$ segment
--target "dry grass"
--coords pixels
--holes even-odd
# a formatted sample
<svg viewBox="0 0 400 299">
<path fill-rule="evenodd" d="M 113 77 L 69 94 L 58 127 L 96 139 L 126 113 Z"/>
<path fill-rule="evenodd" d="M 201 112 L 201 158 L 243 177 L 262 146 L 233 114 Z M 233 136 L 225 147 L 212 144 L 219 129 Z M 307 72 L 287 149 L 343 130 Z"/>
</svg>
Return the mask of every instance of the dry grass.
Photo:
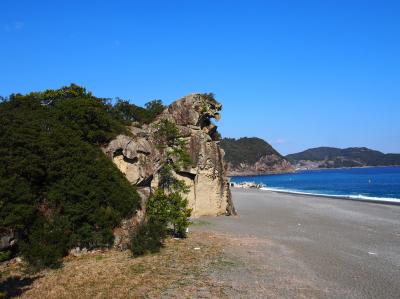
<svg viewBox="0 0 400 299">
<path fill-rule="evenodd" d="M 0 271 L 4 273 L 2 280 L 8 279 L 6 284 L 0 282 L 0 287 L 7 285 L 11 291 L 10 295 L 25 298 L 173 298 L 321 298 L 326 297 L 327 292 L 319 288 L 315 280 L 287 250 L 270 240 L 249 236 L 237 236 L 200 230 L 192 232 L 188 238 L 183 240 L 169 239 L 160 253 L 135 258 L 131 257 L 129 251 L 122 252 L 113 250 L 88 253 L 79 257 L 65 257 L 62 269 L 46 270 L 33 276 L 24 273 L 23 265 L 15 263 L 7 266 L 0 266 Z"/>
<path fill-rule="evenodd" d="M 228 267 L 235 267 L 234 262 L 224 258 L 221 243 L 216 236 L 206 233 L 193 233 L 189 238 L 182 240 L 171 239 L 166 242 L 166 246 L 159 253 L 136 258 L 132 258 L 129 251 L 121 252 L 113 250 L 85 254 L 79 257 L 66 257 L 62 268 L 53 270 L 44 270 L 35 277 L 24 274 L 23 269 L 19 263 L 0 268 L 4 274 L 2 279 L 26 280 L 33 279 L 32 283 L 26 285 L 22 284 L 15 294 L 21 293 L 21 298 L 156 298 L 163 297 L 172 298 L 211 297 L 220 298 L 226 297 L 224 288 L 228 287 L 215 280 L 211 274 L 213 268 Z"/>
</svg>

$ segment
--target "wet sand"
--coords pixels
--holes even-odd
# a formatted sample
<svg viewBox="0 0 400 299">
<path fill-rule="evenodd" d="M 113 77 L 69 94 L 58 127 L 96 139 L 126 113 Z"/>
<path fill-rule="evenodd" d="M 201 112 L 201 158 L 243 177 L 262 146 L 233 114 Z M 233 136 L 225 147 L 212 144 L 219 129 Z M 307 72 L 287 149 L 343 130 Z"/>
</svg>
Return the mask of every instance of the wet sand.
<svg viewBox="0 0 400 299">
<path fill-rule="evenodd" d="M 237 284 L 239 289 L 248 287 L 244 297 L 255 297 L 308 298 L 400 298 L 400 206 L 361 202 L 310 196 L 295 195 L 258 190 L 232 189 L 234 203 L 239 213 L 238 217 L 209 217 L 203 218 L 210 224 L 194 230 L 204 230 L 223 235 L 236 241 L 227 243 L 226 252 L 246 262 L 245 266 L 231 273 L 226 273 L 226 278 Z"/>
</svg>

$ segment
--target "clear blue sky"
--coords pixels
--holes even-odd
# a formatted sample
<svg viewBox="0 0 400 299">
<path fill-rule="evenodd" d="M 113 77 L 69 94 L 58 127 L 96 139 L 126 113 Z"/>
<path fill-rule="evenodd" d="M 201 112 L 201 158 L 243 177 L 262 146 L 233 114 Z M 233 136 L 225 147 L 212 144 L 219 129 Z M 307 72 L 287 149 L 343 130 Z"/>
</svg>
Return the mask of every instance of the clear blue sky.
<svg viewBox="0 0 400 299">
<path fill-rule="evenodd" d="M 187 1 L 37 1 L 1 0 L 0 8 L 0 95 L 59 87 L 73 82 L 84 86 L 98 96 L 126 98 L 140 105 L 156 97 L 168 103 L 190 92 L 214 92 L 224 108 L 219 127 L 222 135 L 230 137 L 255 136 L 264 138 L 284 154 L 290 153 L 317 146 L 366 146 L 387 152 L 400 152 L 400 1 L 353 1 L 349 0 L 291 1 Z"/>
</svg>

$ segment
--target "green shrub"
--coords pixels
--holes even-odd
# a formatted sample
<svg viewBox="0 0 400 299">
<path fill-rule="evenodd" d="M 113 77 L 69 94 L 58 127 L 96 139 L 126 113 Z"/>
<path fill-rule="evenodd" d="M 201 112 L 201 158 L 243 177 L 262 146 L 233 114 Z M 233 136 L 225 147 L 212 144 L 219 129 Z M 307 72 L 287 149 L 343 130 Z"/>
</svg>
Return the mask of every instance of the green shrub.
<svg viewBox="0 0 400 299">
<path fill-rule="evenodd" d="M 177 237 L 186 237 L 186 229 L 190 224 L 189 218 L 192 210 L 187 207 L 188 201 L 182 197 L 180 192 L 165 193 L 163 189 L 158 189 L 148 200 L 146 206 L 147 219 L 151 222 L 158 222 L 163 226 L 165 231 L 169 230 L 171 234 Z"/>
<path fill-rule="evenodd" d="M 61 259 L 68 251 L 68 224 L 60 219 L 50 222 L 43 218 L 39 218 L 30 230 L 27 239 L 23 240 L 20 245 L 22 255 L 29 264 L 33 270 L 38 270 L 47 267 L 56 267 L 60 265 Z"/>
<path fill-rule="evenodd" d="M 11 252 L 8 250 L 4 251 L 0 251 L 0 262 L 2 262 L 10 259 L 11 257 Z"/>
<path fill-rule="evenodd" d="M 186 237 L 186 230 L 190 224 L 189 218 L 191 214 L 191 209 L 187 208 L 188 203 L 187 199 L 183 198 L 181 194 L 177 192 L 174 192 L 168 195 L 170 210 L 169 222 L 172 227 L 172 232 L 174 236 L 182 238 Z"/>
<path fill-rule="evenodd" d="M 154 253 L 159 251 L 163 244 L 164 239 L 166 234 L 165 227 L 161 222 L 155 221 L 146 221 L 140 225 L 131 237 L 130 249 L 135 257 L 147 253 Z"/>
</svg>

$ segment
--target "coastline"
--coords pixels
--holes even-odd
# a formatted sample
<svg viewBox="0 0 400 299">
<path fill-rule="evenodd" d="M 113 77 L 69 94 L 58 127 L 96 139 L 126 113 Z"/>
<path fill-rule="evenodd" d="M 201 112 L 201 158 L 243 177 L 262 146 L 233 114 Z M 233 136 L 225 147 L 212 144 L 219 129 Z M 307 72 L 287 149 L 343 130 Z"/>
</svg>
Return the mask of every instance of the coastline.
<svg viewBox="0 0 400 299">
<path fill-rule="evenodd" d="M 244 177 L 254 176 L 273 175 L 288 174 L 292 173 L 296 173 L 296 170 L 293 170 L 289 171 L 285 171 L 267 172 L 250 172 L 252 171 L 244 172 L 236 172 L 228 171 L 227 173 L 228 178 L 241 176 Z"/>
<path fill-rule="evenodd" d="M 286 194 L 296 196 L 314 197 L 330 199 L 347 200 L 362 202 L 382 204 L 393 205 L 400 205 L 400 198 L 392 198 L 376 197 L 372 197 L 360 195 L 339 195 L 325 194 L 306 192 L 299 191 L 293 190 L 288 190 L 276 188 L 260 187 L 262 188 L 246 188 L 242 187 L 232 186 L 230 187 L 234 190 L 249 189 L 254 190 L 258 190 L 262 192 L 266 192 Z"/>
<path fill-rule="evenodd" d="M 296 196 L 304 196 L 331 199 L 348 200 L 362 202 L 382 204 L 392 205 L 396 205 L 400 206 L 400 199 L 395 198 L 387 199 L 389 198 L 384 199 L 386 198 L 379 199 L 377 196 L 376 198 L 370 197 L 365 196 L 364 199 L 362 196 L 358 198 L 356 196 L 352 197 L 350 194 L 349 196 L 343 195 L 336 195 L 320 194 L 316 194 L 304 192 L 296 191 L 285 190 L 281 190 L 270 188 L 259 188 L 260 191 L 286 194 Z M 240 188 L 235 188 L 238 189 L 242 189 Z"/>
<path fill-rule="evenodd" d="M 249 178 L 238 176 L 230 177 L 231 186 L 235 188 L 254 188 L 269 191 L 296 195 L 313 196 L 365 202 L 372 202 L 381 204 L 400 205 L 400 194 L 396 191 L 398 184 L 396 183 L 388 190 L 385 189 L 384 181 L 377 185 L 376 189 L 367 183 L 362 183 L 365 175 L 373 175 L 383 173 L 389 173 L 389 178 L 386 174 L 387 179 L 396 182 L 394 177 L 390 177 L 392 172 L 398 177 L 400 166 L 381 166 L 373 167 L 370 166 L 366 167 L 357 167 L 357 169 L 374 169 L 356 172 L 346 171 L 355 168 L 335 168 L 343 171 L 343 174 L 347 179 L 343 181 L 344 187 L 329 187 L 330 180 L 328 179 L 330 174 L 335 172 L 328 169 L 313 170 L 297 171 L 290 174 L 274 174 L 268 179 L 268 175 L 256 175 Z M 307 187 L 297 184 L 287 184 L 292 180 L 300 180 L 304 179 Z M 353 188 L 354 175 L 356 175 L 358 184 L 365 184 L 363 185 L 357 185 Z M 313 179 L 313 172 L 316 176 L 316 181 L 315 186 Z M 341 177 L 342 173 L 340 171 L 335 175 Z M 272 176 L 282 176 L 282 178 L 276 177 L 272 178 Z M 370 178 L 369 183 L 372 183 Z"/>
<path fill-rule="evenodd" d="M 365 166 L 349 167 L 327 168 L 318 168 L 300 169 L 296 169 L 292 171 L 285 171 L 279 172 L 281 171 L 273 172 L 242 172 L 244 173 L 232 172 L 228 171 L 228 176 L 229 178 L 234 177 L 239 177 L 258 176 L 279 175 L 284 174 L 297 173 L 303 171 L 312 171 L 327 170 L 331 170 L 352 169 L 358 169 L 379 168 L 386 168 L 393 167 L 400 168 L 400 165 L 382 165 L 380 166 Z"/>
<path fill-rule="evenodd" d="M 222 275 L 226 279 L 232 279 L 241 291 L 249 298 L 396 298 L 400 291 L 398 265 L 400 265 L 400 254 L 398 250 L 400 243 L 398 228 L 400 224 L 400 207 L 393 205 L 361 204 L 356 201 L 327 199 L 319 196 L 308 196 L 274 192 L 267 192 L 263 190 L 232 188 L 232 199 L 239 213 L 239 217 L 202 217 L 203 221 L 207 221 L 208 225 L 196 227 L 196 230 L 214 232 L 227 238 L 225 252 L 244 262 L 237 266 L 234 273 Z"/>
<path fill-rule="evenodd" d="M 347 167 L 343 167 L 325 168 L 316 168 L 302 169 L 298 169 L 293 172 L 304 171 L 308 171 L 327 170 L 332 170 L 351 169 L 359 169 L 378 168 L 382 168 L 395 167 L 399 167 L 400 169 L 400 165 L 379 165 L 375 166 L 365 166 Z"/>
</svg>

